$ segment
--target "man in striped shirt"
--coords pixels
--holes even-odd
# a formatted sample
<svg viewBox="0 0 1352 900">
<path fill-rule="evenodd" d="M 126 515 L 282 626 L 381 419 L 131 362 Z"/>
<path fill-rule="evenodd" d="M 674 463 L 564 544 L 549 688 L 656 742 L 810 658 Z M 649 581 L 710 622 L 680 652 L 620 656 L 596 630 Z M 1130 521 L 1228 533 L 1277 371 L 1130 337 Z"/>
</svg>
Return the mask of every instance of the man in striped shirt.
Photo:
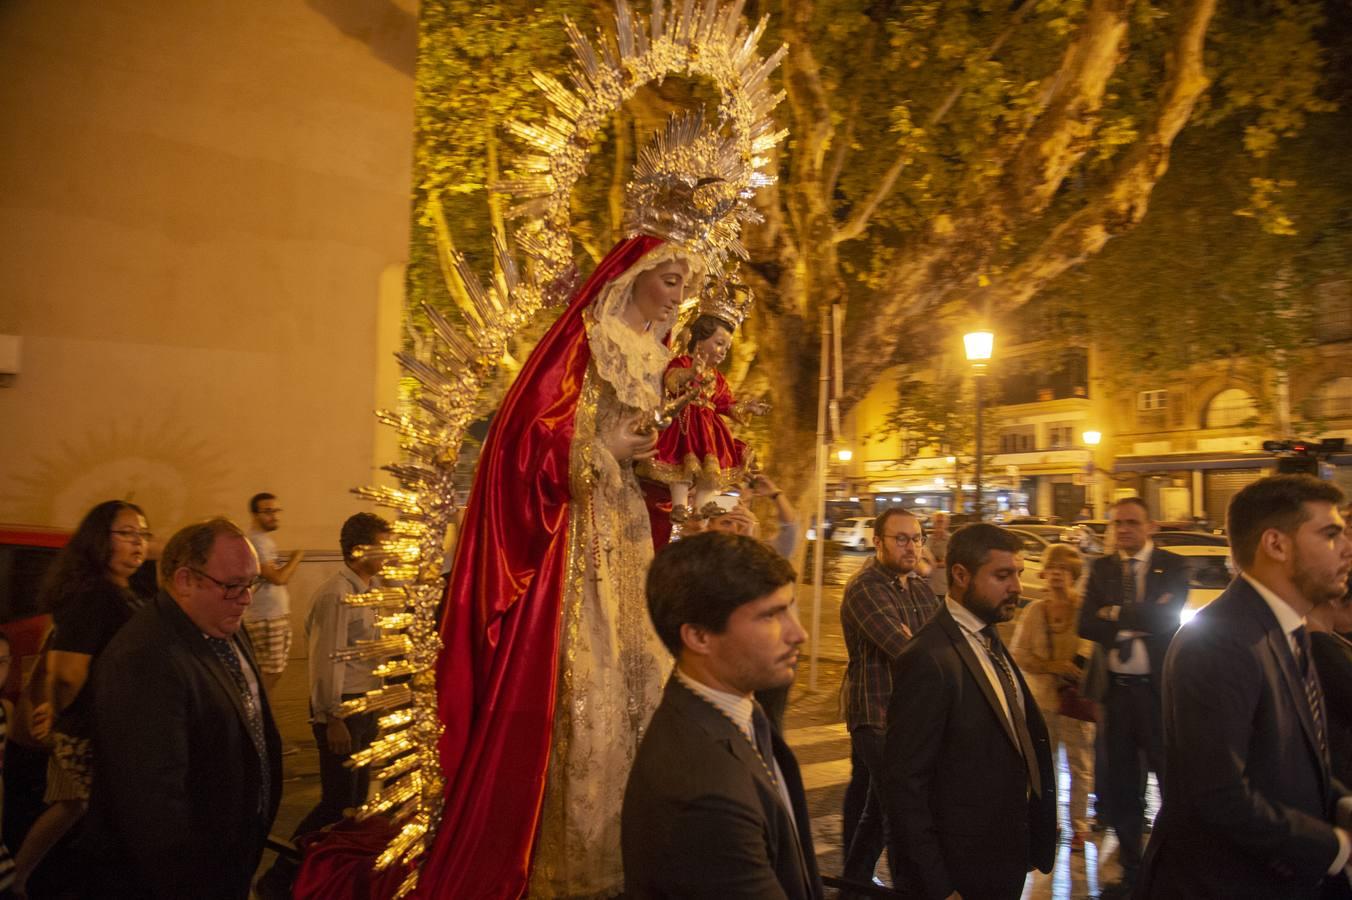
<svg viewBox="0 0 1352 900">
<path fill-rule="evenodd" d="M 847 793 L 844 820 L 846 856 L 843 875 L 847 879 L 868 884 L 887 840 L 887 824 L 880 805 L 882 764 L 887 710 L 892 690 L 891 662 L 938 608 L 938 600 L 928 582 L 916 572 L 925 538 L 918 518 L 906 509 L 890 508 L 879 514 L 874 523 L 875 557 L 867 562 L 846 586 L 841 608 L 842 627 L 849 658 L 844 683 L 846 725 L 850 732 L 855 771 Z"/>
</svg>

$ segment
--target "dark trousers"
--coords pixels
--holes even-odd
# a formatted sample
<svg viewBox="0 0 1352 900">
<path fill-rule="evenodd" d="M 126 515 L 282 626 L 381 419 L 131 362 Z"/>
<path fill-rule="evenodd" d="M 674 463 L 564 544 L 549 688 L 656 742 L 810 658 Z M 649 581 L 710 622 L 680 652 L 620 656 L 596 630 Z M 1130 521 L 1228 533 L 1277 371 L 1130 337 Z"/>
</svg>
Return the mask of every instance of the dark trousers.
<svg viewBox="0 0 1352 900">
<path fill-rule="evenodd" d="M 328 746 L 326 725 L 312 722 L 312 729 L 317 742 L 320 766 L 321 800 L 300 822 L 293 833 L 293 839 L 341 821 L 345 809 L 356 807 L 365 802 L 370 780 L 370 772 L 368 767 L 350 768 L 344 765 L 349 756 L 332 753 Z M 373 712 L 352 715 L 344 720 L 351 737 L 351 752 L 356 753 L 368 747 L 377 735 L 376 716 Z"/>
<path fill-rule="evenodd" d="M 1106 705 L 1105 724 L 1108 759 L 1107 785 L 1111 822 L 1120 843 L 1120 859 L 1126 880 L 1134 880 L 1141 861 L 1144 806 L 1145 763 L 1162 784 L 1165 777 L 1162 737 L 1162 717 L 1160 699 L 1147 676 L 1115 676 L 1111 677 Z"/>
<path fill-rule="evenodd" d="M 853 830 L 852 839 L 846 848 L 843 878 L 866 884 L 871 882 L 879 858 L 883 850 L 890 846 L 890 830 L 883 811 L 882 778 L 883 773 L 885 732 L 879 728 L 861 724 L 850 732 L 853 757 L 861 761 L 868 774 L 868 791 L 858 823 Z"/>
</svg>

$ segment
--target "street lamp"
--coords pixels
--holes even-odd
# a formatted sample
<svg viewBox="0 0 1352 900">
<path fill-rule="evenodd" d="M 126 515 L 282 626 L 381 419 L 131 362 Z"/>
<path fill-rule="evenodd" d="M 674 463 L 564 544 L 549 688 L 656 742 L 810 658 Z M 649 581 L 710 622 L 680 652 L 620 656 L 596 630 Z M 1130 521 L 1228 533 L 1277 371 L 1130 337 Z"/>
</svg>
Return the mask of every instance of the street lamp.
<svg viewBox="0 0 1352 900">
<path fill-rule="evenodd" d="M 853 455 L 852 450 L 843 448 L 837 452 L 837 457 L 840 462 L 851 462 Z"/>
<path fill-rule="evenodd" d="M 981 521 L 983 517 L 982 474 L 982 381 L 993 352 L 994 334 L 988 330 L 977 330 L 964 335 L 964 345 L 967 359 L 972 365 L 974 380 L 976 420 L 975 456 L 975 511 L 976 521 Z"/>
<path fill-rule="evenodd" d="M 1083 442 L 1089 450 L 1090 460 L 1087 467 L 1089 476 L 1090 498 L 1090 509 L 1091 515 L 1096 515 L 1098 510 L 1097 471 L 1094 459 L 1094 452 L 1102 439 L 1101 432 L 1094 430 L 1087 430 L 1082 433 Z"/>
</svg>

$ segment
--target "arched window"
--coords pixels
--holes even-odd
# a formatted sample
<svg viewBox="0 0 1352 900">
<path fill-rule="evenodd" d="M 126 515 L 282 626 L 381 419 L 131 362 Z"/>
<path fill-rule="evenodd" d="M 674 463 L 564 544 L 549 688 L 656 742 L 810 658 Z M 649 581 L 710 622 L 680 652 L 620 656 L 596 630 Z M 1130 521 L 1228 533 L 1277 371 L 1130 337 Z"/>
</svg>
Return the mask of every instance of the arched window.
<svg viewBox="0 0 1352 900">
<path fill-rule="evenodd" d="M 1307 402 L 1307 417 L 1313 419 L 1335 419 L 1352 417 L 1352 377 L 1342 376 L 1326 380 L 1314 391 Z"/>
<path fill-rule="evenodd" d="M 1254 397 L 1245 390 L 1234 388 L 1219 391 L 1206 406 L 1203 428 L 1225 428 L 1239 426 L 1256 417 L 1258 412 Z"/>
</svg>

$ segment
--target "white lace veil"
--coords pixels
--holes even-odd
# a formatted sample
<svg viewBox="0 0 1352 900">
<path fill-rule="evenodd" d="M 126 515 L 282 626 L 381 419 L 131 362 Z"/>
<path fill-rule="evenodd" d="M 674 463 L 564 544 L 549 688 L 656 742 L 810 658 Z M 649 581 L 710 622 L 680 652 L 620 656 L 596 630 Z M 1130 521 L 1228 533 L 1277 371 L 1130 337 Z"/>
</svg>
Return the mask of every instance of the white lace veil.
<svg viewBox="0 0 1352 900">
<path fill-rule="evenodd" d="M 656 247 L 605 287 L 594 302 L 592 310 L 593 325 L 588 335 L 591 352 L 599 375 L 614 388 L 620 401 L 630 407 L 642 410 L 654 410 L 660 407 L 662 376 L 673 354 L 663 342 L 677 318 L 638 334 L 621 317 L 631 298 L 635 279 L 641 274 L 671 260 L 685 261 L 690 269 L 689 283 L 698 283 L 703 269 L 701 261 L 679 245 L 668 242 Z"/>
</svg>

